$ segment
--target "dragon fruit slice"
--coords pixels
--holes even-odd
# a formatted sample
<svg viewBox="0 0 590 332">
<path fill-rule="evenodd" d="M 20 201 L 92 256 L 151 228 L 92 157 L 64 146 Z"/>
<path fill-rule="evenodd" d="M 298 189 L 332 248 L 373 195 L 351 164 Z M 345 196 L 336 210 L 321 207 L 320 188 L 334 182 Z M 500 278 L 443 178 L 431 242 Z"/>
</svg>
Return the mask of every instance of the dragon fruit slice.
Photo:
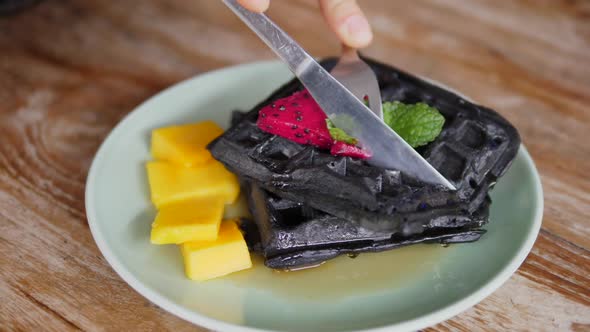
<svg viewBox="0 0 590 332">
<path fill-rule="evenodd" d="M 311 96 L 307 90 L 301 90 L 285 98 L 279 99 L 259 110 L 257 125 L 263 131 L 286 138 L 297 143 L 302 144 L 312 145 L 322 149 L 330 150 L 333 155 L 346 156 L 363 159 L 370 157 L 368 151 L 350 144 L 334 140 L 331 135 L 326 123 L 327 118 L 325 114 L 317 103 Z"/>
<path fill-rule="evenodd" d="M 335 141 L 330 150 L 330 153 L 335 156 L 347 156 L 355 158 L 363 159 L 367 159 L 371 157 L 371 153 L 367 150 L 357 146 L 340 141 Z"/>
<path fill-rule="evenodd" d="M 296 92 L 292 95 L 278 100 L 262 108 L 259 112 L 257 124 L 260 129 L 269 133 L 283 137 L 298 143 L 312 145 L 324 149 L 328 149 L 333 145 L 333 140 L 326 126 L 326 116 L 314 99 L 311 96 L 307 90 Z"/>
</svg>

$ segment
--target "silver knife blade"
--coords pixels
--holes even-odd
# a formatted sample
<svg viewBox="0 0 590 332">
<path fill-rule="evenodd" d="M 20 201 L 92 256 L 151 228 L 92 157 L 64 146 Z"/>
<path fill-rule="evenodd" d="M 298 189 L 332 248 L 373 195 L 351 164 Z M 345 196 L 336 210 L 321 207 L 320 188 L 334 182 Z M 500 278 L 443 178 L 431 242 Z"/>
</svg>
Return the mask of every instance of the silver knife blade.
<svg viewBox="0 0 590 332">
<path fill-rule="evenodd" d="M 287 65 L 307 89 L 322 109 L 335 125 L 357 139 L 373 156 L 367 161 L 374 166 L 389 169 L 396 169 L 427 183 L 443 186 L 454 191 L 454 186 L 398 135 L 375 115 L 369 109 L 313 59 L 304 49 L 265 15 L 252 12 L 239 5 L 236 0 L 221 0 L 251 28 Z"/>
</svg>

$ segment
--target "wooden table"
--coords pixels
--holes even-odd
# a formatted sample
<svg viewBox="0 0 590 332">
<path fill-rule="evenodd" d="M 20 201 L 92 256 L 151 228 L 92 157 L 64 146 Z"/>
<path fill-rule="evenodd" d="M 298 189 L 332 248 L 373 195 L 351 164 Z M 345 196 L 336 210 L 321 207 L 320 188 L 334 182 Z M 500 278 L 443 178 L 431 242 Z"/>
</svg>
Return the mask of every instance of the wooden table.
<svg viewBox="0 0 590 332">
<path fill-rule="evenodd" d="M 200 329 L 154 306 L 124 283 L 101 256 L 91 236 L 85 216 L 84 188 L 88 167 L 101 141 L 120 119 L 142 101 L 171 84 L 211 69 L 263 59 L 273 59 L 272 53 L 217 1 L 154 0 L 150 1 L 47 0 L 21 14 L 0 20 L 0 330 L 163 330 L 182 331 Z M 386 1 L 361 0 L 374 28 L 377 38 L 364 54 L 421 75 L 429 76 L 450 86 L 499 111 L 517 126 L 541 173 L 545 195 L 544 226 L 530 255 L 515 275 L 489 298 L 458 316 L 428 330 L 460 330 L 590 330 L 590 94 L 590 1 L 542 0 L 533 1 L 457 0 Z M 316 56 L 337 55 L 339 45 L 319 17 L 316 1 L 310 0 L 274 1 L 270 14 Z"/>
</svg>

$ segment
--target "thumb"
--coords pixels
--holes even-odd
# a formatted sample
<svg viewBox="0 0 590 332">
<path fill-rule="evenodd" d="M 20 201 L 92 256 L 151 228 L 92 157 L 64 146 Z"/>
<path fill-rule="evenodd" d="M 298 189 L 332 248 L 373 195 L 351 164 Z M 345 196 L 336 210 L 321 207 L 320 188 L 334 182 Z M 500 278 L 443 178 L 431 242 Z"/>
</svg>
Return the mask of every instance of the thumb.
<svg viewBox="0 0 590 332">
<path fill-rule="evenodd" d="M 348 46 L 355 48 L 360 48 L 368 46 L 372 40 L 373 36 L 369 23 L 355 0 L 319 0 L 320 7 L 325 18 L 329 26 L 337 35 L 342 42 Z"/>
</svg>

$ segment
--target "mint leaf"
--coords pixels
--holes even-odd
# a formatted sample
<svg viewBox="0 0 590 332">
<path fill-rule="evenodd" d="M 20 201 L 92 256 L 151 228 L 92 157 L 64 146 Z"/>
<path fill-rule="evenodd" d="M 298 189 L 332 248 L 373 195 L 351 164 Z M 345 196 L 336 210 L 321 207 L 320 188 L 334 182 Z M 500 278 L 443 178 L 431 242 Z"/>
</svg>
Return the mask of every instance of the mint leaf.
<svg viewBox="0 0 590 332">
<path fill-rule="evenodd" d="M 330 119 L 326 119 L 326 124 L 330 134 L 332 138 L 336 141 L 340 141 L 344 142 L 348 144 L 356 145 L 359 141 L 355 138 L 349 135 L 343 130 L 334 126 L 334 125 Z"/>
<path fill-rule="evenodd" d="M 445 120 L 436 108 L 430 106 L 424 103 L 419 103 L 407 105 L 397 101 L 393 102 L 383 102 L 383 121 L 390 127 L 410 145 L 415 148 L 426 144 L 436 139 L 440 133 L 444 124 Z"/>
<path fill-rule="evenodd" d="M 397 101 L 392 102 L 385 102 L 382 104 L 383 114 L 383 121 L 390 127 L 410 145 L 414 148 L 425 145 L 436 139 L 440 133 L 444 124 L 445 120 L 436 108 L 432 107 L 424 103 L 407 104 Z M 357 139 L 349 135 L 343 130 L 334 126 L 331 120 L 326 119 L 326 124 L 332 138 L 336 141 L 340 141 L 354 145 L 358 143 Z"/>
</svg>

